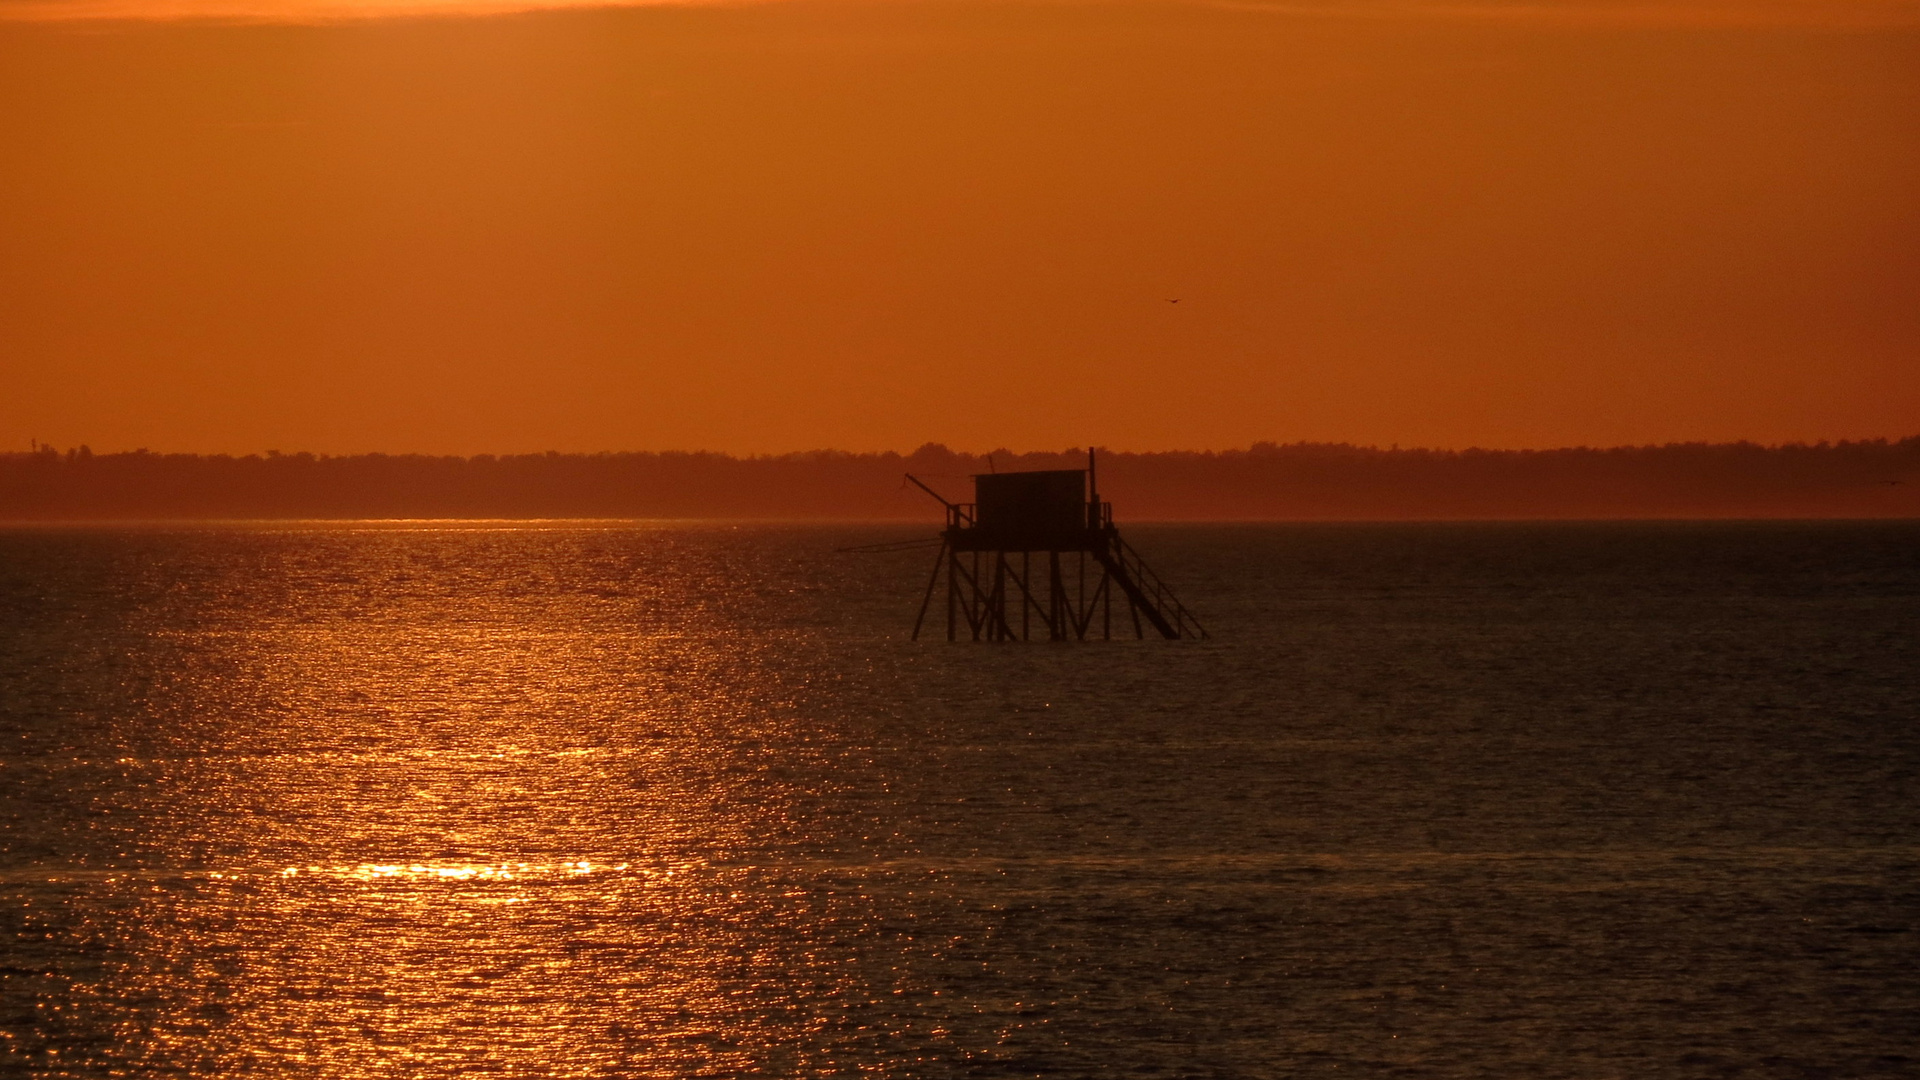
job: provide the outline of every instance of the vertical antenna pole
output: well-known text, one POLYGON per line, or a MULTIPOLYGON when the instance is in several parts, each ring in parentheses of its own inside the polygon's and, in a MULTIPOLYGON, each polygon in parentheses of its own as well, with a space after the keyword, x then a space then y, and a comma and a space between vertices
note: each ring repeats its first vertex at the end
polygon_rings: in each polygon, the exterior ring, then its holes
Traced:
POLYGON ((1096 530, 1100 524, 1100 504, 1097 486, 1097 467, 1094 447, 1090 444, 1088 450, 1088 466, 1089 500, 1087 528, 1096 530))

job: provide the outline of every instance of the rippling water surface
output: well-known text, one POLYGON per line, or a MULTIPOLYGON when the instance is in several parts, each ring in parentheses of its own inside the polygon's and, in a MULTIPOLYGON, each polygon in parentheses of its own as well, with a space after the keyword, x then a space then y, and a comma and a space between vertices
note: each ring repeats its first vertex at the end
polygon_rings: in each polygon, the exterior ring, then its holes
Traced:
POLYGON ((906 641, 929 553, 834 555, 835 547, 914 535, 893 527, 429 523, 9 530, 0 544, 0 1073, 55 1076, 1082 1076, 1779 1077, 1912 1075, 1920 1055, 1920 525, 1755 525, 1164 527, 1130 533, 1215 633, 1211 642, 980 645, 906 641))

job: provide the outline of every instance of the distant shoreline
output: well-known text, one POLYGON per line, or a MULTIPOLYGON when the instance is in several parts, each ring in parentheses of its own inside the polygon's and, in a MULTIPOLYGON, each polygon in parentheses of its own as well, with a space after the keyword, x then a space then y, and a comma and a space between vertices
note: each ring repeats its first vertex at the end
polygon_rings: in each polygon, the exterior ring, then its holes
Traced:
MULTIPOLYGON (((824 451, 757 457, 671 452, 481 456, 267 454, 243 457, 135 452, 94 454, 84 448, 0 454, 0 522, 25 524, 499 521, 907 522, 937 520, 937 505, 902 479, 910 471, 956 501, 968 500, 972 473, 1085 467, 1085 452, 968 454, 931 443, 909 454, 824 451)), ((1101 452, 1099 486, 1120 519, 1133 522, 1610 521, 1897 519, 1920 517, 1920 436, 1899 439, 1771 446, 1743 443, 1514 451, 1382 449, 1335 444, 1261 444, 1236 452, 1101 452)))
MULTIPOLYGON (((900 518, 582 518, 256 518, 0 519, 0 534, 198 531, 243 533, 362 532, 631 532, 654 528, 661 530, 777 529, 820 530, 871 528, 914 530, 917 524, 925 526, 920 532, 930 536, 939 529, 938 521, 915 522, 900 518)), ((1127 528, 1203 529, 1297 527, 1304 529, 1362 527, 1539 527, 1781 526, 1859 526, 1920 524, 1920 514, 1876 517, 1659 518, 1305 519, 1127 519, 1127 528)))

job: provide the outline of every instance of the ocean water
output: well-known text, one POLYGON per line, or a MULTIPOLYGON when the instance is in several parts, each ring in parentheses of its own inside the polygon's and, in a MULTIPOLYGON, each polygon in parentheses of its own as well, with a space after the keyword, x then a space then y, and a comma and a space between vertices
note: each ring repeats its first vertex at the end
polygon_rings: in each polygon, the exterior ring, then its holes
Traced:
POLYGON ((906 640, 932 553, 840 554, 835 548, 926 533, 890 526, 469 522, 0 530, 0 1074, 26 1076, 450 1077, 455 1076, 1888 1077, 1920 1074, 1920 523, 1138 527, 1128 535, 1215 635, 1208 641, 988 645, 906 640))

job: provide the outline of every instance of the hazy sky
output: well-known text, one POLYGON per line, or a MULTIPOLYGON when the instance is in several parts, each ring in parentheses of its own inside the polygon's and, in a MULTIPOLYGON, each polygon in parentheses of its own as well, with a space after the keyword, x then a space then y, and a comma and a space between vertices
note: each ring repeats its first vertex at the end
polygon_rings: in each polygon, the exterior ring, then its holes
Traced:
POLYGON ((41 441, 106 449, 499 452, 535 450, 999 447, 1225 448, 1264 439, 1507 447, 1708 439, 1807 440, 1920 434, 1920 4, 1883 0, 1632 3, 1012 3, 995 0, 634 5, 468 16, 562 4, 409 0, 0 0, 0 449, 41 441))

